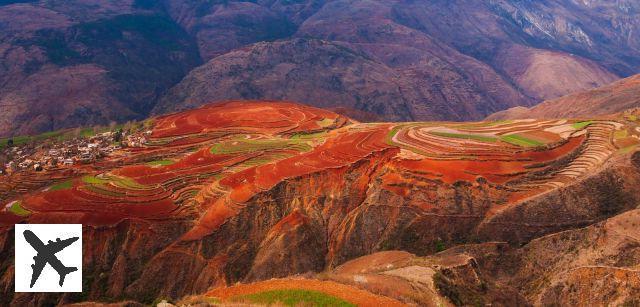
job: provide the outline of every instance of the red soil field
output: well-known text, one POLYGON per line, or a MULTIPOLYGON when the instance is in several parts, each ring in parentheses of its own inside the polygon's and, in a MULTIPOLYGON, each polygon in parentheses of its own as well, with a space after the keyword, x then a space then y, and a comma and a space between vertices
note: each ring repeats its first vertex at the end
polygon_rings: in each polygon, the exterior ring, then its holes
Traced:
POLYGON ((204 236, 217 229, 224 221, 238 212, 238 208, 235 204, 242 204, 258 193, 269 189, 285 179, 304 175, 323 170, 344 167, 367 157, 376 152, 392 148, 393 147, 383 142, 390 126, 382 125, 360 131, 341 134, 333 138, 327 140, 324 144, 309 152, 261 166, 248 169, 224 178, 220 182, 221 186, 228 188, 229 192, 229 199, 222 198, 214 200, 206 213, 194 228, 183 237, 184 240, 195 240, 204 236))
POLYGON ((77 213, 73 215, 68 215, 69 219, 67 222, 73 222, 96 226, 109 225, 116 223, 126 218, 145 219, 155 219, 168 217, 176 208, 172 201, 168 197, 169 195, 141 198, 134 201, 126 198, 121 199, 104 197, 102 195, 92 194, 76 186, 70 189, 57 191, 51 191, 25 197, 22 206, 29 211, 41 214, 50 213, 77 213))
POLYGON ((156 121, 152 137, 157 138, 173 137, 233 128, 240 128, 246 131, 256 131, 273 134, 288 132, 310 131, 322 129, 318 122, 325 119, 345 123, 346 118, 331 112, 294 103, 270 101, 231 101, 229 102, 207 105, 197 109, 160 117, 156 121))
MULTIPOLYGON (((435 180, 447 185, 460 181, 474 182, 481 176, 493 185, 505 185, 534 171, 542 170, 563 157, 580 149, 587 142, 587 133, 565 139, 553 131, 572 124, 565 121, 532 121, 487 125, 482 123, 466 125, 455 123, 403 124, 395 137, 389 135, 396 124, 360 124, 331 112, 288 102, 233 101, 208 105, 198 109, 159 117, 152 120, 151 144, 147 147, 126 149, 116 160, 99 163, 103 176, 94 183, 84 182, 79 176, 72 180, 72 187, 56 191, 43 189, 20 198, 24 208, 32 212, 30 219, 41 218, 45 215, 62 216, 94 226, 110 225, 125 219, 146 219, 150 220, 180 218, 188 211, 196 221, 195 226, 181 237, 185 241, 196 240, 214 232, 227 220, 237 214, 250 199, 286 180, 328 170, 345 170, 359 162, 382 164, 389 170, 382 178, 384 187, 402 196, 408 196, 413 186, 424 184, 424 180, 435 180), (428 129, 435 128, 445 131, 501 134, 516 133, 547 140, 544 147, 522 147, 502 141, 484 142, 482 138, 470 139, 433 134, 428 129), (245 139, 272 144, 252 150, 212 151, 212 146, 231 143, 245 139), (159 160, 170 156, 171 164, 150 166, 140 161, 159 160), (308 146, 303 151, 275 145, 280 143, 308 146), (436 155, 419 155, 420 150, 429 150, 436 155), (320 136, 310 137, 308 133, 326 131, 320 136), (299 132, 303 132, 310 139, 300 139, 299 132), (413 157, 402 154, 400 149, 412 153, 413 157), (408 179, 403 173, 411 173, 414 179, 408 179)), ((370 178, 361 177, 354 188, 364 194, 370 178)), ((539 192, 527 190, 510 196, 512 202, 539 192)), ((304 219, 294 214, 282 221, 282 227, 304 219)), ((94 168, 80 166, 83 172, 94 176, 98 174, 94 168)), ((3 214, 1 220, 13 220, 17 218, 3 214)))
POLYGON ((584 136, 572 138, 567 142, 550 150, 531 150, 519 152, 511 156, 512 161, 492 160, 479 160, 484 157, 478 157, 478 160, 437 160, 433 159, 411 160, 399 160, 395 162, 398 166, 407 170, 417 170, 432 173, 431 179, 440 179, 446 183, 453 183, 460 180, 467 181, 474 181, 478 176, 482 176, 490 182, 497 184, 503 184, 520 176, 525 172, 531 171, 531 165, 553 161, 570 153, 577 149, 582 143, 584 136))

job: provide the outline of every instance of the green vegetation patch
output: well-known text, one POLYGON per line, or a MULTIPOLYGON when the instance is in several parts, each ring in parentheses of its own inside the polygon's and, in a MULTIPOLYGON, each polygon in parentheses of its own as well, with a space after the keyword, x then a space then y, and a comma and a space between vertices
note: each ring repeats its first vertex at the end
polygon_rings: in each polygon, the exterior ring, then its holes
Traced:
POLYGON ((310 140, 322 138, 326 137, 327 133, 328 132, 322 131, 320 132, 306 133, 302 132, 298 133, 292 135, 290 139, 293 140, 310 140))
POLYGON ((100 178, 90 175, 82 177, 82 182, 86 184, 93 185, 102 185, 110 183, 118 187, 128 189, 136 189, 141 190, 146 189, 149 187, 144 185, 140 184, 131 178, 115 176, 105 176, 105 178, 100 178))
POLYGON ((505 135, 500 138, 503 141, 517 146, 526 147, 536 147, 544 145, 542 142, 528 138, 525 137, 517 134, 514 134, 510 135, 505 135))
POLYGON ((98 178, 94 176, 88 175, 81 178, 84 183, 91 184, 105 184, 110 182, 109 180, 105 179, 98 178))
POLYGON ((15 201, 9 208, 9 212, 19 216, 26 216, 30 215, 31 212, 23 208, 20 201, 15 201))
POLYGON ((13 141, 13 145, 18 146, 16 145, 21 145, 27 143, 30 139, 30 137, 26 136, 19 136, 12 138, 8 138, 0 139, 0 149, 4 148, 8 146, 8 141, 11 139, 13 141))
POLYGON ((119 187, 123 188, 134 189, 146 189, 150 187, 139 183, 133 179, 132 178, 122 177, 113 177, 111 178, 110 178, 112 183, 119 187))
POLYGON ((312 148, 305 140, 299 139, 234 139, 234 140, 218 143, 211 147, 210 152, 213 154, 234 154, 283 149, 288 149, 303 152, 311 150, 312 148))
POLYGON ((151 130, 155 125, 155 119, 151 118, 152 119, 148 119, 142 122, 142 128, 147 130, 151 130))
POLYGON ((64 190, 72 188, 73 184, 73 181, 71 180, 66 180, 68 181, 61 182, 54 185, 50 187, 49 191, 55 191, 64 190))
POLYGON ((387 144, 392 145, 396 145, 393 139, 398 132, 404 128, 408 126, 405 125, 400 125, 393 127, 387 134, 385 140, 387 144))
POLYGON ((147 165, 152 166, 166 166, 171 165, 175 163, 175 161, 171 160, 155 160, 157 161, 152 161, 147 163, 147 165))
POLYGON ((245 302, 250 302, 256 304, 262 304, 269 305, 278 303, 287 306, 298 306, 302 305, 321 306, 357 306, 353 304, 338 298, 318 291, 314 291, 298 289, 287 289, 285 290, 276 290, 261 292, 253 294, 238 296, 231 298, 232 301, 245 302))
POLYGON ((330 126, 334 124, 335 122, 334 120, 326 118, 316 122, 321 127, 325 128, 330 126))
POLYGON ((582 122, 577 122, 573 124, 572 125, 573 128, 577 130, 580 130, 594 123, 592 122, 594 121, 580 121, 582 122))
POLYGON ((497 137, 489 136, 482 135, 468 134, 452 133, 444 132, 429 132, 432 134, 438 136, 450 138, 465 139, 478 141, 485 142, 495 142, 499 139, 495 138, 497 137))
POLYGON ((32 136, 16 136, 16 137, 0 139, 0 149, 7 147, 9 140, 13 140, 13 146, 17 146, 25 144, 32 142, 39 142, 51 139, 59 141, 64 141, 62 140, 70 139, 70 135, 62 131, 53 131, 51 132, 47 132, 40 134, 32 136))

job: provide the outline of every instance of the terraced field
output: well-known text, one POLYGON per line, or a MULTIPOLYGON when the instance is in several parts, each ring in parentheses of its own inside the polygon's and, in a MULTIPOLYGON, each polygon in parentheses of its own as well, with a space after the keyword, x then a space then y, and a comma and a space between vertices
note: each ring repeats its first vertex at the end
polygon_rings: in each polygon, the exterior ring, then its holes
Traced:
MULTIPOLYGON (((383 249, 395 248, 427 253, 440 250, 451 241, 464 241, 472 235, 476 226, 507 209, 520 206, 525 200, 571 185, 596 173, 612 159, 633 152, 640 142, 638 123, 626 116, 615 120, 521 120, 473 123, 360 123, 330 112, 286 102, 229 102, 205 106, 200 109, 160 117, 149 121, 153 133, 145 147, 126 149, 98 164, 63 172, 50 171, 34 176, 19 174, 1 178, 0 189, 5 207, 0 213, 0 223, 7 225, 23 221, 80 223, 98 229, 114 227, 126 221, 157 223, 182 220, 188 226, 177 234, 177 239, 157 250, 158 256, 146 259, 145 267, 162 267, 177 259, 207 259, 201 272, 181 272, 208 286, 226 280, 256 279, 289 276, 278 272, 301 273, 338 265, 350 259, 383 249), (275 260, 274 249, 304 254, 298 268, 275 260), (305 254, 306 244, 327 248, 318 253, 305 254), (239 260, 247 270, 240 272, 233 271, 239 260), (367 210, 387 210, 372 215, 367 210)), ((128 286, 133 287, 158 279, 159 294, 174 287, 169 277, 144 274, 128 286)), ((267 294, 246 299, 265 299, 274 293, 267 294)), ((353 303, 348 297, 337 295, 338 299, 353 303)), ((295 291, 318 290, 312 286, 295 291)), ((255 294, 251 291, 238 290, 244 295, 255 294)), ((268 291, 290 289, 276 287, 268 291)))
MULTIPOLYGON (((397 151, 390 163, 399 170, 397 174, 385 176, 391 189, 399 185, 404 174, 411 173, 422 178, 452 183, 461 180, 474 181, 481 177, 494 184, 504 185, 514 194, 509 198, 514 200, 549 189, 561 187, 603 164, 617 150, 613 136, 616 131, 624 131, 625 147, 637 132, 612 121, 522 120, 482 123, 462 123, 358 124, 330 112, 284 103, 231 102, 224 104, 210 105, 198 110, 153 119, 153 133, 146 149, 131 151, 120 167, 70 180, 66 176, 49 174, 46 180, 35 178, 17 178, 14 185, 5 180, 0 187, 17 195, 28 190, 24 186, 42 186, 46 182, 51 184, 39 193, 19 197, 27 209, 35 214, 69 210, 82 212, 81 222, 98 225, 115 223, 127 218, 159 219, 194 214, 201 216, 198 223, 184 238, 196 239, 208 234, 239 210, 244 202, 284 180, 332 168, 344 167, 382 151, 397 151), (152 156, 155 160, 139 164, 134 162, 141 156, 152 156)), ((11 194, 7 193, 2 195, 8 202, 11 194)))
POLYGON ((208 106, 200 110, 161 117, 153 120, 154 125, 153 134, 146 149, 133 149, 116 163, 104 162, 105 165, 126 164, 103 172, 77 177, 48 174, 41 179, 24 177, 2 182, 0 187, 8 192, 2 196, 8 200, 10 189, 17 194, 28 191, 28 187, 42 187, 41 192, 19 197, 34 215, 56 212, 74 211, 80 214, 69 215, 70 222, 79 222, 90 225, 110 225, 129 218, 160 219, 183 217, 193 213, 196 199, 204 201, 200 194, 217 185, 220 179, 231 177, 245 170, 292 157, 311 150, 323 142, 325 136, 322 132, 345 125, 349 120, 329 112, 285 103, 263 104, 238 102, 208 106), (153 161, 136 163, 140 160, 149 160, 153 161))

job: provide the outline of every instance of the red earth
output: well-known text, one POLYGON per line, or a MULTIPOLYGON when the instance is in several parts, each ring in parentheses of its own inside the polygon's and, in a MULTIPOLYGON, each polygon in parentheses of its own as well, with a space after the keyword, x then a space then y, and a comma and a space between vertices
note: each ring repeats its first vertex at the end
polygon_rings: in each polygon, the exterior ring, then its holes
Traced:
MULTIPOLYGON (((186 211, 183 205, 195 201, 199 215, 193 228, 183 236, 183 240, 196 240, 213 232, 228 219, 236 214, 243 204, 259 193, 269 190, 282 181, 330 169, 344 168, 383 152, 394 157, 387 166, 391 171, 382 176, 386 188, 405 197, 419 178, 442 181, 445 185, 460 181, 472 182, 481 177, 496 185, 505 185, 534 171, 540 171, 552 163, 578 150, 586 140, 585 134, 564 138, 546 128, 559 124, 552 122, 517 122, 493 125, 480 124, 464 127, 454 123, 443 123, 441 128, 472 134, 502 134, 522 131, 552 142, 543 147, 520 147, 514 144, 448 139, 465 145, 459 147, 448 141, 446 136, 435 136, 421 130, 419 125, 404 125, 394 129, 395 124, 360 124, 332 112, 293 103, 269 101, 229 101, 152 119, 151 138, 148 147, 129 149, 118 161, 122 165, 102 171, 102 179, 87 182, 81 178, 72 179, 70 187, 54 191, 47 188, 19 198, 23 207, 32 213, 30 217, 18 217, 5 213, 2 219, 8 221, 43 218, 55 214, 61 219, 97 226, 113 224, 125 219, 162 219, 181 218, 186 211), (169 154, 172 162, 166 165, 151 165, 136 163, 138 157, 154 157, 160 159, 169 154), (399 153, 400 149, 412 151, 411 143, 420 147, 411 157, 399 153), (437 149, 441 156, 419 155, 425 150, 437 149), (217 144, 224 147, 222 152, 214 152, 211 147, 217 144), (401 173, 415 173, 414 179, 407 179, 401 173), (395 143, 394 131, 404 144, 395 143), (409 133, 413 128, 418 134, 409 133)), ((510 199, 517 200, 520 194, 531 195, 530 190, 523 193, 516 192, 510 199)))
MULTIPOLYGON (((66 170, 47 170, 38 174, 20 173, 2 177, 0 191, 9 195, 0 214, 0 229, 10 229, 14 223, 82 223, 87 231, 107 231, 122 228, 127 236, 131 233, 124 225, 142 225, 142 232, 155 236, 158 228, 166 227, 173 238, 152 250, 145 246, 153 241, 136 242, 138 249, 118 258, 118 262, 134 255, 148 258, 136 264, 146 268, 137 279, 126 286, 139 292, 151 281, 158 282, 158 294, 203 292, 210 287, 318 271, 376 251, 392 248, 429 253, 436 252, 442 239, 448 244, 474 236, 483 223, 511 209, 526 205, 526 201, 587 177, 629 146, 636 146, 639 132, 629 121, 600 120, 578 123, 572 120, 536 120, 471 123, 360 123, 327 111, 286 102, 232 101, 152 119, 146 123, 151 131, 148 141, 142 148, 124 148, 96 164, 79 166, 66 170), (164 272, 168 269, 191 279, 182 281, 184 288, 164 272)), ((279 279, 246 285, 219 288, 208 293, 224 300, 234 296, 272 289, 300 288, 319 291, 359 304, 400 304, 394 300, 340 283, 302 279, 279 279)), ((386 276, 370 277, 385 285, 393 278, 386 276)), ((133 264, 117 262, 122 275, 133 264)), ((411 293, 409 284, 402 284, 396 293, 411 293)), ((112 284, 121 285, 115 276, 112 284)))

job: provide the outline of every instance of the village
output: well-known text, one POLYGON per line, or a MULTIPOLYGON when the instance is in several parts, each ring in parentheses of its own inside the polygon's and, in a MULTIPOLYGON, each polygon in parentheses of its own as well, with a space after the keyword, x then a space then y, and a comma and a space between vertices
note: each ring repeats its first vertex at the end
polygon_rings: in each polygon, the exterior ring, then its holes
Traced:
POLYGON ((94 163, 126 148, 144 147, 152 131, 141 131, 131 132, 119 129, 112 131, 108 131, 89 136, 77 136, 61 141, 48 139, 41 141, 33 141, 14 146, 12 139, 8 140, 6 146, 0 150, 0 176, 10 175, 17 172, 38 172, 63 168, 69 168, 78 165, 94 163))

